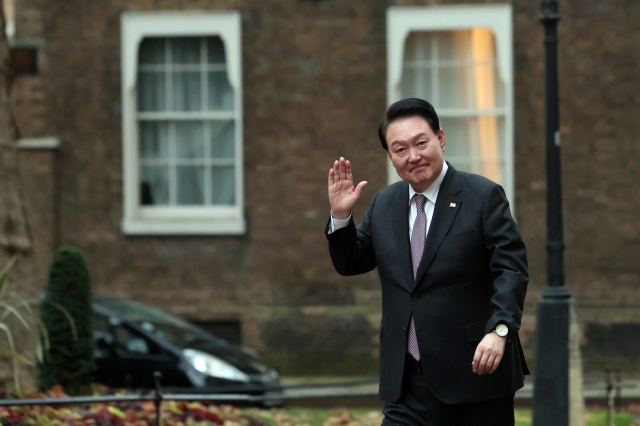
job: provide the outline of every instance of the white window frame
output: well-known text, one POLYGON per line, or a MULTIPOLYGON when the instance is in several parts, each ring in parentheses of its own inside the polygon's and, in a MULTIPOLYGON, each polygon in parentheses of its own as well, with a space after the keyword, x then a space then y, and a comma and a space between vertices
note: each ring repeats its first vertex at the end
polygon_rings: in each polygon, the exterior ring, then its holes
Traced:
POLYGON ((246 233, 246 221, 244 216, 243 153, 243 122, 241 54, 241 16, 239 11, 156 11, 152 12, 124 12, 121 17, 122 101, 123 153, 123 190, 124 216, 121 223, 122 233, 129 235, 240 235, 246 233), (139 46, 145 37, 175 37, 179 36, 220 36, 225 46, 227 72, 229 82, 234 91, 234 112, 202 112, 209 118, 233 118, 235 122, 235 162, 236 204, 232 206, 144 206, 140 204, 139 151, 137 96, 136 84, 139 46))
MULTIPOLYGON (((512 213, 514 209, 514 103, 512 6, 508 4, 485 4, 481 5, 446 5, 409 7, 395 6, 387 9, 387 97, 389 105, 401 99, 401 81, 402 77, 404 48, 407 37, 413 31, 450 31, 483 27, 491 28, 496 42, 496 57, 499 75, 504 83, 505 95, 504 115, 505 123, 505 141, 502 150, 504 157, 504 181, 501 183, 510 202, 512 213)), ((388 160, 388 184, 401 180, 392 164, 388 160)))
POLYGON ((15 10, 15 0, 5 0, 2 3, 4 8, 5 26, 4 30, 10 45, 13 41, 16 33, 15 10))

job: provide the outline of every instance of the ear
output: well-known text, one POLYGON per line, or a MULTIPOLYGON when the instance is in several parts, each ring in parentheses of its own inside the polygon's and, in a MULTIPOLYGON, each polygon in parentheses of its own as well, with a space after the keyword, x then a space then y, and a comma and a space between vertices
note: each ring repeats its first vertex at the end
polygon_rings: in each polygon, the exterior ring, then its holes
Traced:
POLYGON ((446 139, 445 135, 444 130, 440 129, 438 134, 438 138, 440 146, 442 152, 444 152, 446 148, 446 139))

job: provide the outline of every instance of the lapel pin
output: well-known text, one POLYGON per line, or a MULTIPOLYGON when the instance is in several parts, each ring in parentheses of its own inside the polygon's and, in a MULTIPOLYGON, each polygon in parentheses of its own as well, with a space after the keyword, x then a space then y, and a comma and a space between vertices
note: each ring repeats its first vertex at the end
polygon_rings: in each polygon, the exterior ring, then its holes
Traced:
POLYGON ((450 203, 450 207, 449 205, 450 208, 455 208, 456 207, 456 203, 450 203))

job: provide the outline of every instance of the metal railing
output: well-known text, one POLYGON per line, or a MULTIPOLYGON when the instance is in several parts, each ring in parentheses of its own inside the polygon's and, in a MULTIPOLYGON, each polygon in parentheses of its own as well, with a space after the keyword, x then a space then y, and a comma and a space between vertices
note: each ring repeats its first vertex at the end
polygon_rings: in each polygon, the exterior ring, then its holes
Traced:
POLYGON ((285 390, 301 389, 310 388, 341 388, 358 386, 377 383, 378 379, 374 378, 335 383, 318 383, 283 386, 268 386, 252 388, 245 387, 241 388, 226 387, 222 388, 211 388, 206 390, 213 391, 219 390, 233 391, 262 390, 264 394, 256 395, 237 393, 214 393, 202 394, 180 393, 165 393, 161 386, 162 374, 156 370, 154 374, 155 389, 151 395, 130 394, 126 395, 85 396, 70 397, 59 397, 36 399, 0 399, 0 407, 33 406, 60 405, 74 405, 100 403, 153 402, 155 407, 156 421, 158 426, 162 424, 162 412, 161 408, 164 401, 193 401, 223 403, 271 403, 278 404, 285 400, 307 398, 320 398, 350 396, 366 396, 377 395, 377 391, 333 391, 329 393, 316 392, 315 394, 297 395, 284 395, 285 390))
MULTIPOLYGON (((194 401, 220 403, 234 403, 274 405, 278 405, 287 400, 314 398, 358 397, 375 396, 378 391, 373 389, 349 390, 348 388, 379 383, 377 378, 369 378, 339 382, 306 383, 283 386, 228 387, 213 387, 202 390, 210 393, 187 393, 193 389, 181 388, 166 388, 172 392, 176 390, 183 393, 165 393, 161 385, 162 376, 161 372, 154 372, 155 388, 151 394, 144 395, 140 394, 92 396, 62 397, 35 399, 0 399, 0 407, 63 405, 74 405, 100 403, 152 402, 155 406, 157 425, 162 425, 161 410, 163 401, 194 401), (294 392, 287 395, 286 391, 297 391, 308 388, 310 392, 294 392), (242 393, 260 391, 265 393, 257 395, 242 393)), ((621 389, 635 388, 637 383, 621 380, 621 371, 619 366, 605 365, 605 381, 584 382, 584 390, 604 390, 607 407, 607 426, 614 426, 614 413, 622 407, 621 389)))
POLYGON ((622 403, 621 390, 624 388, 635 388, 637 384, 621 380, 621 370, 620 366, 613 366, 608 363, 605 367, 606 393, 607 407, 607 426, 614 426, 614 417, 616 409, 620 410, 622 403))

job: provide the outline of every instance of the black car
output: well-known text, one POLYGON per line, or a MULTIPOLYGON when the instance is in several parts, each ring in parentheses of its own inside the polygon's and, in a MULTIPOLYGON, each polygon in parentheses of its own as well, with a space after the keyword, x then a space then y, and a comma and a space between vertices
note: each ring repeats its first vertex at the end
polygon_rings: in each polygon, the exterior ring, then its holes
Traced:
POLYGON ((250 349, 236 346, 196 326, 157 308, 126 299, 102 296, 93 296, 93 325, 96 347, 97 381, 108 386, 142 389, 155 387, 153 375, 156 371, 162 372, 162 388, 193 393, 232 393, 263 394, 267 392, 279 393, 279 377, 276 371, 262 363, 250 349))

